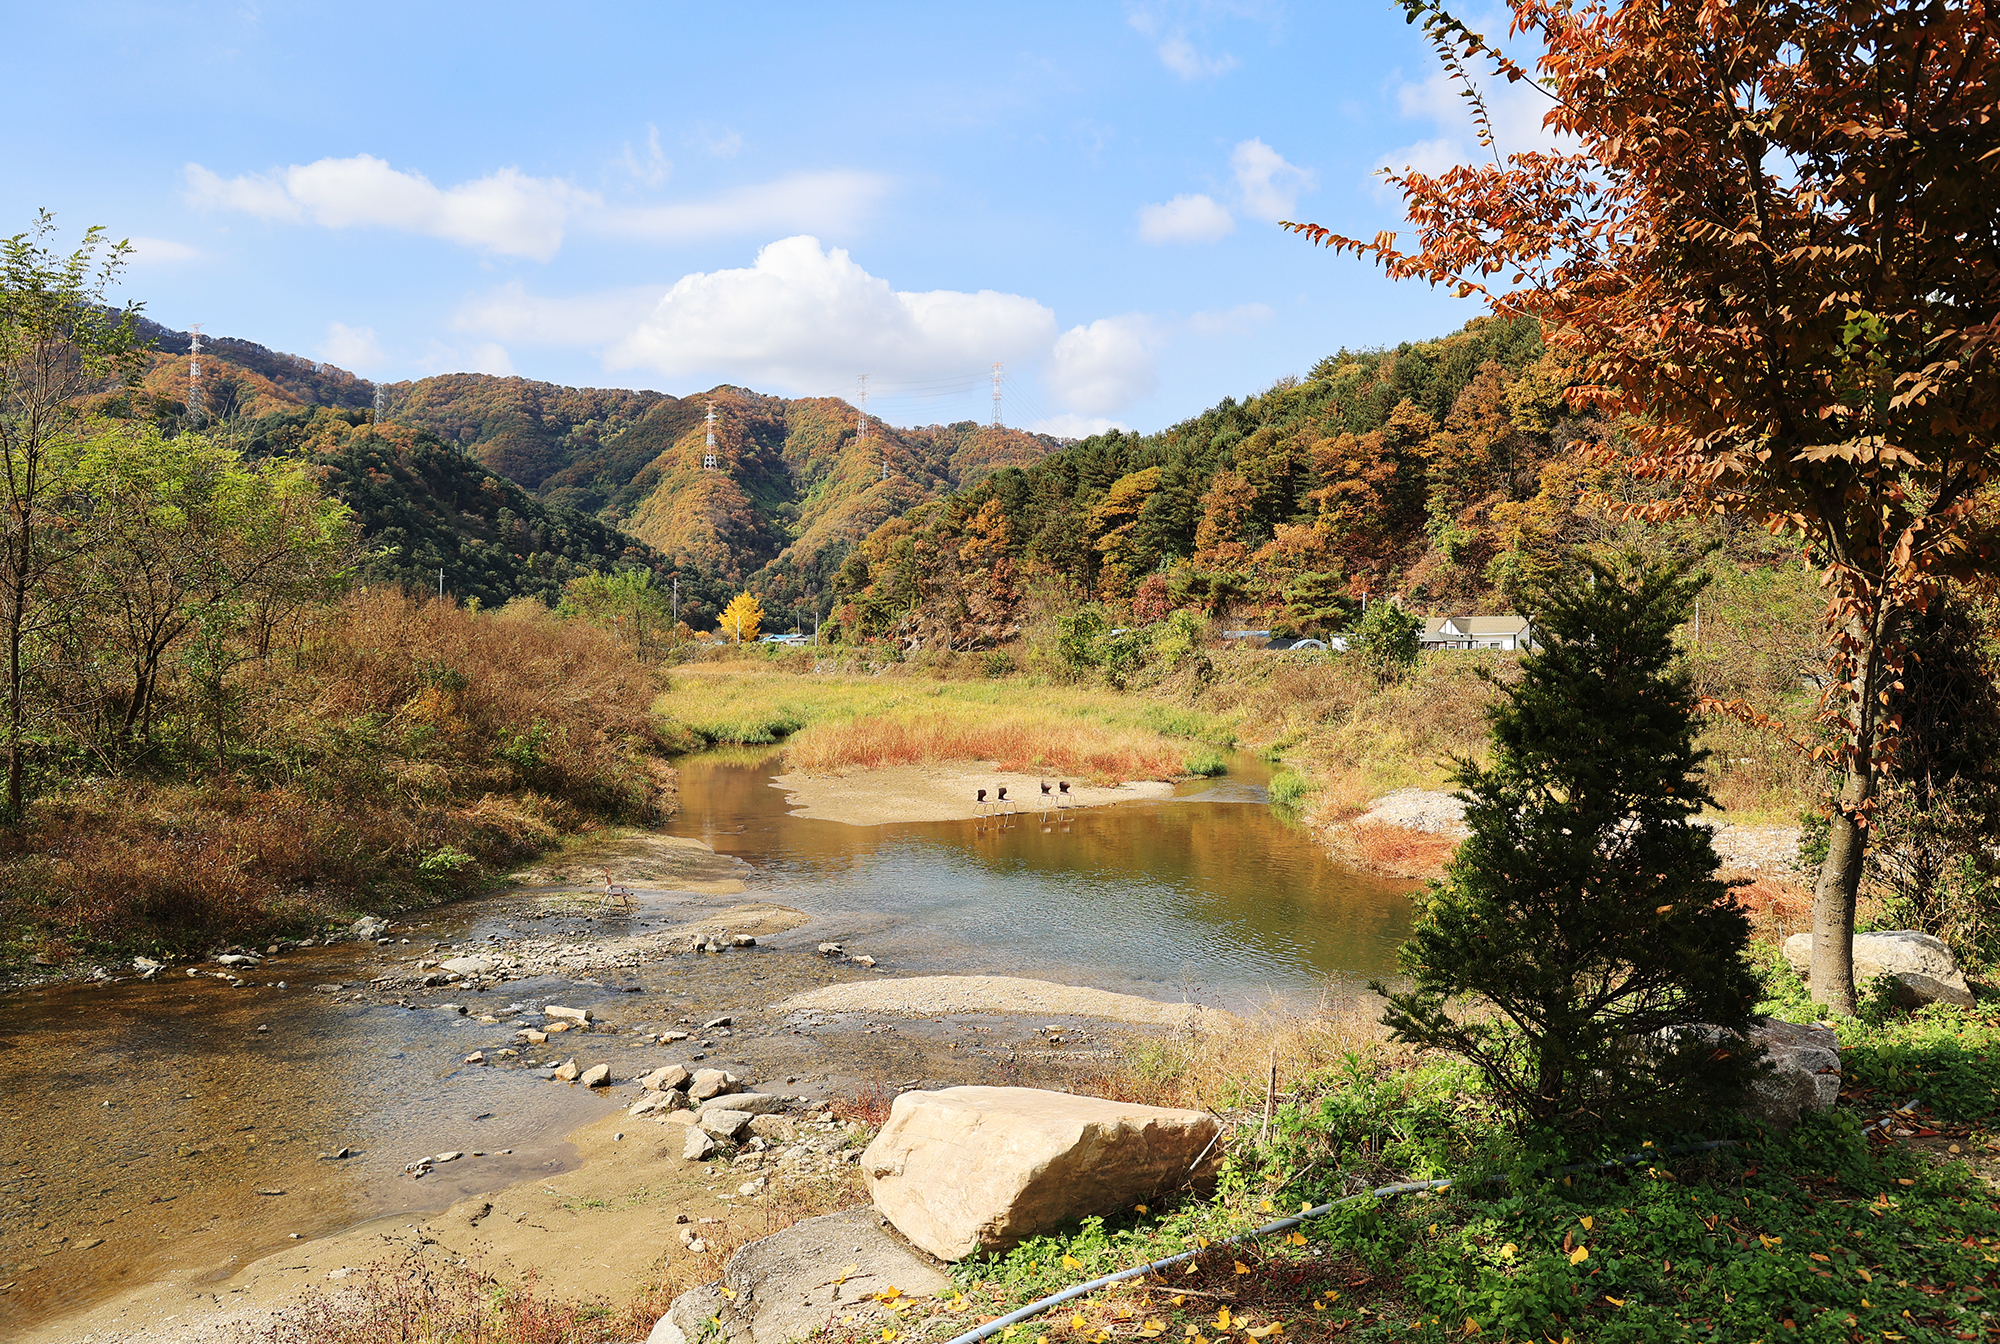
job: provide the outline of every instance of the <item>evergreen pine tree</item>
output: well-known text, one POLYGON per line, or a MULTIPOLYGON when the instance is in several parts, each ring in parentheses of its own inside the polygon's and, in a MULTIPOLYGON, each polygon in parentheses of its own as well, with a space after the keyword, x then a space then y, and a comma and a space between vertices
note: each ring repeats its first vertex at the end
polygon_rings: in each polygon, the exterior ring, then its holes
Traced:
POLYGON ((1593 563, 1550 584, 1531 606, 1537 647, 1492 712, 1492 765, 1457 762, 1469 833, 1440 883, 1433 884, 1400 962, 1414 986, 1391 997, 1385 1020, 1399 1040, 1456 1052, 1472 1061, 1524 1131, 1553 1136, 1677 1128, 1737 1100, 1755 1062, 1714 1034, 1673 1030, 1702 1023, 1738 1030, 1747 1026, 1758 988, 1744 961, 1749 921, 1719 881, 1710 832, 1692 819, 1711 798, 1701 780, 1692 682, 1677 664, 1672 636, 1702 585, 1679 567, 1643 567, 1631 558, 1615 569, 1593 563))

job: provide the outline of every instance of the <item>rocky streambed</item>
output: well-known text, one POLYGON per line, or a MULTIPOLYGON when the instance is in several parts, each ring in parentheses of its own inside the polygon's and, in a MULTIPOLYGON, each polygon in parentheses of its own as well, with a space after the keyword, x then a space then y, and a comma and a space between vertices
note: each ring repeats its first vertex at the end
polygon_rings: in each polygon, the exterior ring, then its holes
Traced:
POLYGON ((1070 1004, 1041 985, 1024 1017, 991 985, 979 996, 895 997, 892 1012, 855 993, 896 975, 896 949, 847 941, 828 949, 795 909, 743 898, 740 880, 689 872, 685 841, 656 880, 710 889, 634 886, 630 907, 614 907, 563 872, 535 871, 533 884, 323 941, 238 949, 196 965, 108 969, 91 983, 13 993, 0 1035, 1 1116, 11 1136, 0 1172, 0 1335, 13 1341, 180 1337, 182 1329, 212 1331, 330 1280, 406 1245, 436 1247, 443 1227, 475 1254, 533 1258, 573 1231, 590 1253, 563 1287, 617 1298, 658 1256, 689 1253, 682 1231, 778 1195, 787 1182, 827 1178, 852 1159, 854 1135, 828 1103, 967 1081, 1062 1087, 1104 1073, 1120 1035, 1159 1030, 1156 1003, 1133 1000, 1140 1025, 1114 1025, 1116 994, 1070 1004), (663 1068, 727 1077, 719 1097, 753 1087, 765 1113, 703 1126, 710 1109, 655 1105, 635 1115, 663 1068), (823 1008, 787 1002, 835 986, 850 986, 823 1008), (685 1157, 697 1134, 711 1140, 703 1161, 685 1157))

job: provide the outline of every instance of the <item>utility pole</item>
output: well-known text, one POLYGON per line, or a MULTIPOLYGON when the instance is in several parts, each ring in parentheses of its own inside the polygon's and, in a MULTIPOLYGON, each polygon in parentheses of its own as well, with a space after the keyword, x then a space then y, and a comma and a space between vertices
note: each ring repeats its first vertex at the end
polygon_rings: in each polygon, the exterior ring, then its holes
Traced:
POLYGON ((190 325, 189 389, 187 399, 188 422, 193 426, 205 417, 205 402, 201 382, 201 365, 200 356, 202 336, 200 323, 190 325))
POLYGON ((373 423, 380 425, 384 421, 386 409, 386 396, 380 384, 374 384, 373 389, 373 423))
POLYGON ((438 597, 441 602, 444 596, 444 570, 441 566, 438 571, 438 597))
POLYGON ((1000 361, 992 364, 992 414, 991 423, 993 428, 998 429, 1002 427, 1002 387, 1003 365, 1000 361))

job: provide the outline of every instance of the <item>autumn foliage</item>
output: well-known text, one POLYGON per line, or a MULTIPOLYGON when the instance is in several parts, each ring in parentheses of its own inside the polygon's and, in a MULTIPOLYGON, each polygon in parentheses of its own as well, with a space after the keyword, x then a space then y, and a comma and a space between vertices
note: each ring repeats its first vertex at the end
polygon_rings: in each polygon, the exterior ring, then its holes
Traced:
POLYGON ((1512 1, 1512 33, 1544 48, 1536 76, 1430 0, 1403 0, 1466 93, 1493 162, 1394 176, 1419 242, 1405 250, 1392 232, 1364 241, 1315 224, 1290 225, 1322 244, 1376 260, 1388 273, 1487 297, 1497 312, 1534 317, 1578 375, 1571 399, 1617 418, 1636 475, 1671 487, 1650 517, 1732 512, 1803 544, 1826 574, 1828 636, 1836 671, 1825 708, 1839 780, 1830 850, 1816 892, 1814 986, 1838 1008, 1853 1007, 1847 954, 1870 810, 1895 757, 1906 622, 1950 579, 1978 569, 1989 550, 1982 508, 2000 424, 2000 237, 1994 232, 1994 171, 2000 160, 2000 29, 1987 2, 1854 4, 1812 0, 1738 5, 1512 1), (1500 155, 1469 61, 1546 92, 1558 149, 1500 155))

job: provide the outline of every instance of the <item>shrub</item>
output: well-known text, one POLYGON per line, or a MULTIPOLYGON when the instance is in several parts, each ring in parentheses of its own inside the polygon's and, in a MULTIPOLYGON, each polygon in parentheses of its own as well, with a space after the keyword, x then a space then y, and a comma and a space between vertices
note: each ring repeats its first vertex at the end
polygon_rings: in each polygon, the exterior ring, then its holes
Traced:
POLYGON ((1421 648, 1422 619, 1391 602, 1379 601, 1370 606, 1357 627, 1352 642, 1365 663, 1379 682, 1397 681, 1415 664, 1421 648))
POLYGON ((1745 1028, 1759 991, 1744 961, 1749 922, 1718 880, 1710 832, 1692 821, 1705 802, 1692 682, 1675 663, 1674 633, 1700 586, 1677 567, 1639 567, 1629 561, 1615 570, 1591 562, 1587 583, 1572 572, 1541 594, 1536 625, 1544 640, 1491 714, 1493 765, 1461 763, 1455 778, 1470 796, 1467 838, 1428 898, 1400 961, 1414 987, 1393 997, 1385 1021, 1402 1041, 1449 1050, 1471 1059, 1522 1131, 1541 1136, 1599 1133, 1684 1122, 1727 1106, 1747 1080, 1750 1063, 1678 1028, 1700 1023, 1745 1028))
POLYGON ((1279 770, 1271 779, 1266 789, 1270 802, 1277 807, 1297 808, 1310 791, 1305 778, 1293 770, 1279 770))
POLYGON ((1192 777, 1213 777, 1226 773, 1226 763, 1221 753, 1212 749, 1204 748, 1191 753, 1186 759, 1184 766, 1185 773, 1192 777))

